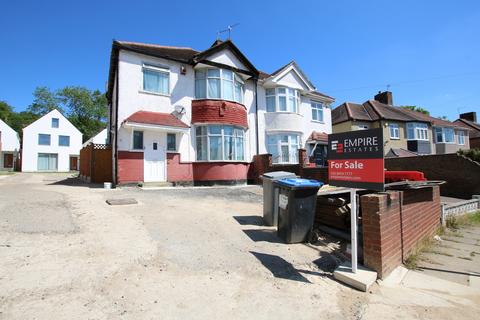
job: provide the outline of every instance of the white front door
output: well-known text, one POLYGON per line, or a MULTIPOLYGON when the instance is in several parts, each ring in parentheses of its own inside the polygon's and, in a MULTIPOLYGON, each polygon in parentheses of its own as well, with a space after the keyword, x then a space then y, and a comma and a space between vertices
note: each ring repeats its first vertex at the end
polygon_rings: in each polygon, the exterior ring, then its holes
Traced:
POLYGON ((144 162, 144 182, 161 182, 166 181, 166 161, 165 134, 159 133, 146 133, 145 141, 144 162))

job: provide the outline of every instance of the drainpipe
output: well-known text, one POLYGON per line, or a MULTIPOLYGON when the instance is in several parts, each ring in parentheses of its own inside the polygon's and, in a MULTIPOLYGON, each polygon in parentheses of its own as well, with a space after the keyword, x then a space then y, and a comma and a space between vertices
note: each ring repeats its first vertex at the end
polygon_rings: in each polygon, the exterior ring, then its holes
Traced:
POLYGON ((259 155, 259 134, 258 115, 258 98, 257 93, 258 95, 257 88, 258 79, 256 77, 252 80, 254 81, 255 95, 255 118, 256 136, 256 154, 259 155))
POLYGON ((113 175, 114 184, 116 185, 118 180, 118 120, 119 90, 119 73, 120 75, 119 69, 120 65, 119 64, 119 58, 120 52, 118 53, 117 62, 117 66, 116 87, 116 93, 115 120, 115 140, 113 153, 114 155, 114 171, 115 171, 113 175))

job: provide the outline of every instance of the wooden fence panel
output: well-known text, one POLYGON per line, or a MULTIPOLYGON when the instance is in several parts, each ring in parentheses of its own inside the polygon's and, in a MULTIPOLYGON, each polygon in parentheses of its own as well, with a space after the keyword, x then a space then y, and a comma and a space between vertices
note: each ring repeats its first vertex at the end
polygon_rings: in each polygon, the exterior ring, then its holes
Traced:
POLYGON ((80 176, 90 182, 95 183, 112 182, 112 149, 110 145, 96 144, 90 144, 81 149, 80 154, 80 176))

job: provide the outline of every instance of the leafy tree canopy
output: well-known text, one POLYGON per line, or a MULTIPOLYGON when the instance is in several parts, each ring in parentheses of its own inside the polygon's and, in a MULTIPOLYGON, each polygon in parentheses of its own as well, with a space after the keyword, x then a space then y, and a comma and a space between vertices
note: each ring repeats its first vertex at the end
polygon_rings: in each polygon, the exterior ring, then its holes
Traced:
POLYGON ((400 107, 409 110, 415 111, 428 115, 430 114, 429 111, 421 107, 416 106, 412 105, 408 105, 406 106, 402 106, 400 107))
POLYGON ((52 92, 49 88, 45 87, 37 87, 33 93, 34 99, 33 103, 26 110, 38 116, 42 116, 55 109, 57 109, 63 113, 63 111, 59 104, 59 100, 55 92, 52 92))
POLYGON ((11 116, 13 112, 13 108, 6 102, 4 101, 0 101, 0 120, 1 118, 4 122, 9 123, 11 116))

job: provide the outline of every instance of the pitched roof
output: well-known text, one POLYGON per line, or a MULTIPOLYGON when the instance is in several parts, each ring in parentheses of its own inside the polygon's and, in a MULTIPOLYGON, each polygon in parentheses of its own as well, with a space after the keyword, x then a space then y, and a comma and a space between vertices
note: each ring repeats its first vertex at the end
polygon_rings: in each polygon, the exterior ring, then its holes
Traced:
POLYGON ((328 142, 328 134, 324 132, 321 132, 313 131, 307 140, 308 141, 313 141, 328 142))
POLYGON ((471 139, 472 138, 480 138, 480 124, 473 122, 469 120, 463 119, 460 118, 460 119, 455 120, 454 123, 456 124, 460 127, 471 130, 469 135, 471 139))
POLYGON ((459 127, 455 123, 427 115, 420 112, 381 103, 375 100, 369 100, 362 104, 349 103, 347 102, 334 109, 332 113, 332 124, 336 124, 347 121, 352 120, 366 121, 391 120, 406 122, 424 122, 429 123, 434 126, 447 127, 459 127))
POLYGON ((249 68, 249 71, 253 72, 253 74, 258 75, 258 71, 255 67, 246 57, 234 44, 231 40, 222 41, 220 40, 216 40, 211 47, 205 50, 194 55, 193 60, 192 58, 193 63, 198 63, 206 59, 210 55, 225 49, 229 49, 245 66, 249 68))
POLYGON ((386 153, 385 158, 405 157, 419 156, 418 155, 418 154, 414 152, 401 148, 391 148, 387 154, 386 153))
POLYGON ((144 111, 138 111, 129 116, 124 122, 129 122, 145 124, 164 126, 171 127, 189 128, 189 126, 177 118, 173 115, 168 113, 164 113, 144 111))

